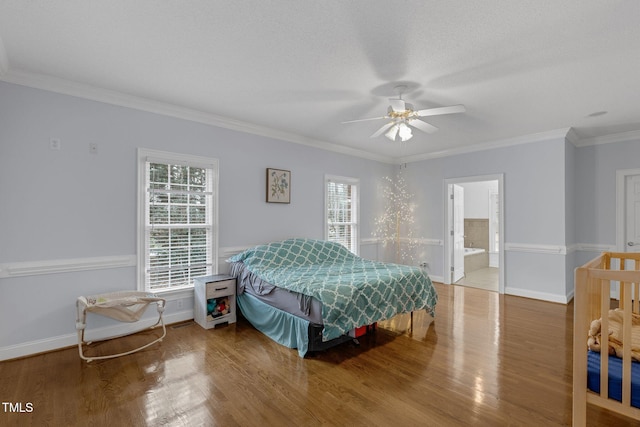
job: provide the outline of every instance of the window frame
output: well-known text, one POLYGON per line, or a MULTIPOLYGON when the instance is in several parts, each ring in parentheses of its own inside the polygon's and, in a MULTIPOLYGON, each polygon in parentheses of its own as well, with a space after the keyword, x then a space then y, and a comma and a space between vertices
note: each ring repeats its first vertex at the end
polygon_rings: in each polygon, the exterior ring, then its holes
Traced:
POLYGON ((211 264, 211 274, 218 274, 218 245, 219 231, 218 216, 219 194, 219 163, 218 159, 201 156, 175 153, 149 149, 139 148, 137 155, 138 170, 137 193, 138 204, 137 243, 138 252, 137 269, 137 289, 141 291, 167 295, 193 291, 193 282, 186 286, 172 287, 165 289, 155 289, 151 290, 146 288, 147 241, 146 236, 147 226, 147 190, 148 186, 147 177, 147 163, 177 164, 187 166, 211 169, 212 188, 211 207, 209 215, 211 223, 210 258, 205 261, 211 264))
POLYGON ((348 185, 352 187, 352 207, 351 230, 351 248, 347 248, 355 254, 359 256, 360 248, 360 181, 358 178, 332 175, 325 175, 324 184, 324 236, 325 240, 329 240, 329 193, 328 184, 331 182, 348 185))

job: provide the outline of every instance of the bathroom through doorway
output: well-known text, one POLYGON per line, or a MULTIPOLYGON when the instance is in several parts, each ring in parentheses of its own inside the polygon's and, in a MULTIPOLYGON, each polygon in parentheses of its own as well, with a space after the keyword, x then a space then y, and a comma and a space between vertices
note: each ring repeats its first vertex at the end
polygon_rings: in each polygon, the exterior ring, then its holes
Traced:
POLYGON ((504 243, 503 186, 503 174, 450 179, 445 180, 446 207, 445 254, 445 283, 480 288, 496 292, 504 293, 504 258, 503 251, 504 243))

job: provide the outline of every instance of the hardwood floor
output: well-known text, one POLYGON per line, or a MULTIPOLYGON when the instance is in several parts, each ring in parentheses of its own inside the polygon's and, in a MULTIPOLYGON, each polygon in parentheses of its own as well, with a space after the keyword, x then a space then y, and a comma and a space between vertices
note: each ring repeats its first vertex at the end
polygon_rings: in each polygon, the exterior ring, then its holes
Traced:
POLYGON ((480 269, 465 273, 465 277, 456 282, 456 284, 497 292, 499 291, 499 268, 492 267, 480 268, 480 269))
MULTIPOLYGON (((549 426, 571 424, 572 334, 573 307, 499 294, 478 289, 436 284, 440 296, 434 323, 422 312, 415 313, 413 331, 409 330, 408 314, 380 323, 376 333, 362 338, 358 347, 349 343, 303 359, 295 351, 274 343, 242 319, 233 325, 206 331, 192 322, 170 327, 163 343, 129 356, 87 364, 79 359, 76 347, 17 360, 0 362, 0 399, 28 409, 31 403, 32 412, 13 413, 0 409, 0 425, 89 425, 256 426, 260 425, 323 426, 337 425, 396 426, 514 425, 549 426)), ((591 425, 634 425, 633 421, 590 406, 587 414, 591 425)), ((98 344, 97 351, 112 351, 136 344, 145 333, 98 344)))

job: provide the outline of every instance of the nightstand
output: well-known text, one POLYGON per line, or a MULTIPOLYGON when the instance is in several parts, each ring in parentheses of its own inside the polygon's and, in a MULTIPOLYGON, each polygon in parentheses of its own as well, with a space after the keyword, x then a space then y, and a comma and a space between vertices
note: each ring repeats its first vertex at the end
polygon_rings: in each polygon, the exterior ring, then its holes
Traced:
POLYGON ((236 322, 236 278, 228 275, 214 275, 210 276, 205 276, 194 279, 194 321, 204 328, 208 329, 213 328, 219 324, 226 323, 231 324, 236 322))

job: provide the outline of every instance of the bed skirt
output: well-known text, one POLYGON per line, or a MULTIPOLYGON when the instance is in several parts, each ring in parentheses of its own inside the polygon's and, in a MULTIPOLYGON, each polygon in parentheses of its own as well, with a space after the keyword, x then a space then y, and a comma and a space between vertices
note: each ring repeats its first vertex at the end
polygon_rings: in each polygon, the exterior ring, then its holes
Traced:
POLYGON ((353 341, 352 337, 345 335, 329 341, 322 341, 322 325, 316 324, 271 306, 246 293, 243 293, 237 296, 237 305, 244 317, 258 330, 276 342, 289 348, 297 349, 300 357, 304 357, 309 352, 324 350, 347 341, 353 341))

